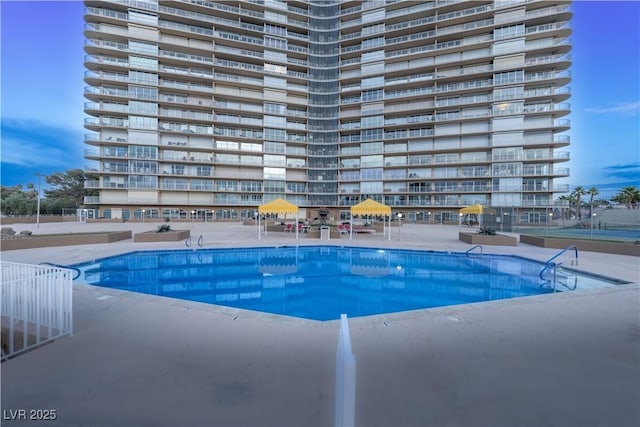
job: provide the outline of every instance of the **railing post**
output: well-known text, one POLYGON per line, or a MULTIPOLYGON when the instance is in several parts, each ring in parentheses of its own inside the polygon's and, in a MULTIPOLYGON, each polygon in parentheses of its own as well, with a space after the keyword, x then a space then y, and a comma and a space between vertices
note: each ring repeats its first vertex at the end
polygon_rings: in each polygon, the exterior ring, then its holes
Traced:
POLYGON ((356 362, 355 357, 352 352, 348 322, 346 314, 341 314, 340 323, 340 328, 336 358, 336 392, 335 415, 335 427, 347 427, 355 425, 355 403, 356 381, 356 362))

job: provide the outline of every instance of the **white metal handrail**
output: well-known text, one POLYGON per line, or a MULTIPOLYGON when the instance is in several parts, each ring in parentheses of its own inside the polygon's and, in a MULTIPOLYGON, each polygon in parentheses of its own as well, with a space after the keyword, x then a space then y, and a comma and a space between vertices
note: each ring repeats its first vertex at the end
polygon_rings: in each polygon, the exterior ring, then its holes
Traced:
POLYGON ((73 332, 72 305, 72 283, 74 272, 68 269, 52 266, 43 266, 5 262, 1 262, 2 280, 0 284, 0 312, 2 320, 2 361, 6 359, 63 336, 72 336, 73 332))

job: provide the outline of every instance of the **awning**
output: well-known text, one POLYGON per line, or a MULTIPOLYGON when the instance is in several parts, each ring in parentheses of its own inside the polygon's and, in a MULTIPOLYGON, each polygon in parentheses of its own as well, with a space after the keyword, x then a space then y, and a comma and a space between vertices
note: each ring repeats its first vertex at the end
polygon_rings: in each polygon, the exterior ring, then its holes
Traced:
MULTIPOLYGON (((298 222, 298 213, 299 209, 298 206, 281 198, 279 198, 272 201, 259 206, 258 209, 259 214, 258 219, 258 239, 262 238, 261 237, 260 230, 260 215, 269 214, 296 214, 296 225, 298 222)), ((296 239, 298 239, 299 227, 295 226, 296 239)))
MULTIPOLYGON (((391 207, 378 202, 372 199, 368 199, 364 201, 355 205, 350 208, 351 217, 353 218, 354 215, 378 215, 387 216, 389 221, 388 234, 389 241, 391 238, 391 207)), ((354 238, 353 237, 353 225, 351 219, 350 234, 350 239, 354 238)), ((385 226, 384 219, 383 220, 383 227, 385 226)), ((386 229, 384 232, 387 233, 386 229)))
POLYGON ((483 206, 479 204, 475 204, 461 209, 458 211, 462 214, 477 214, 479 215, 483 213, 483 206))
POLYGON ((279 198, 272 201, 259 206, 258 209, 259 214, 297 214, 299 210, 298 206, 281 198, 279 198))
POLYGON ((350 211, 352 215, 391 215, 391 208, 388 206, 378 202, 372 199, 368 199, 364 201, 351 207, 350 211))

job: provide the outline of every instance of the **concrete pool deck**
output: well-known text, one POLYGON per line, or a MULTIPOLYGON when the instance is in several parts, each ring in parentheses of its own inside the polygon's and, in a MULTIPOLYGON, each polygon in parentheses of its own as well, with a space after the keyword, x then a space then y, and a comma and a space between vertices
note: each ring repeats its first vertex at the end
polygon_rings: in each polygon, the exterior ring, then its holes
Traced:
MULTIPOLYGON (((76 284, 74 288, 74 334, 1 364, 3 425, 116 426, 326 426, 334 424, 335 366, 338 321, 316 322, 76 284), (57 409, 57 421, 37 422, 6 420, 7 411, 18 409, 57 409)), ((350 319, 351 338, 357 363, 356 426, 635 426, 640 424, 640 262, 637 257, 581 252, 578 269, 633 282, 606 288, 350 319)), ((391 242, 377 235, 327 241, 271 232, 258 241, 255 227, 217 223, 174 223, 172 229, 190 228, 195 239, 202 234, 205 247, 262 246, 306 244, 389 247, 462 252, 472 246, 458 240, 458 226, 406 224, 393 230, 391 242)), ((135 250, 184 248, 184 243, 135 243, 129 240, 107 244, 49 248, 2 252, 2 260, 29 263, 49 262, 69 264, 135 250)), ((153 230, 158 224, 59 224, 40 224, 39 233, 55 233, 130 229, 134 232, 153 230)), ((544 261, 559 251, 520 244, 514 247, 485 246, 484 253, 508 253, 544 261)), ((13 229, 37 231, 35 225, 15 224, 13 229)))

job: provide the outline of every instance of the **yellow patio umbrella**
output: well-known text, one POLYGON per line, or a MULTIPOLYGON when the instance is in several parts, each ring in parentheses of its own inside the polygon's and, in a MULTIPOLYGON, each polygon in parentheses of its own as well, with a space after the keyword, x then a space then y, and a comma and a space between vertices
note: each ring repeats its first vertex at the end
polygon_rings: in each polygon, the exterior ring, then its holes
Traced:
MULTIPOLYGON (((352 221, 353 215, 377 215, 388 216, 389 220, 389 232, 388 239, 391 240, 390 232, 391 228, 390 224, 391 218, 391 208, 388 206, 376 201, 372 199, 368 199, 355 205, 350 208, 351 215, 350 228, 350 239, 352 239, 353 231, 353 226, 352 221)), ((385 226, 384 219, 383 221, 383 227, 385 226)))
POLYGON ((476 204, 460 209, 460 211, 459 212, 463 214, 475 214, 479 215, 482 214, 483 210, 483 206, 480 204, 476 204))
POLYGON ((277 198, 258 207, 259 216, 258 217, 258 239, 262 238, 260 237, 260 215, 267 214, 296 214, 296 239, 298 239, 298 213, 299 209, 298 206, 281 198, 277 198))
POLYGON ((479 221, 479 225, 482 226, 482 215, 484 211, 488 209, 493 210, 485 207, 480 204, 475 204, 470 206, 463 208, 459 210, 459 226, 461 226, 462 216, 465 214, 473 214, 478 215, 479 221))

